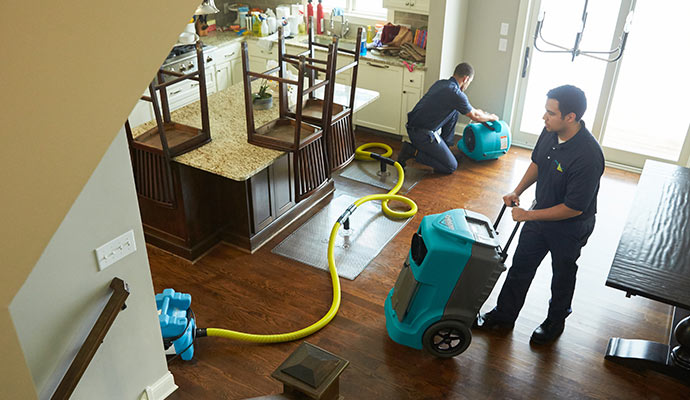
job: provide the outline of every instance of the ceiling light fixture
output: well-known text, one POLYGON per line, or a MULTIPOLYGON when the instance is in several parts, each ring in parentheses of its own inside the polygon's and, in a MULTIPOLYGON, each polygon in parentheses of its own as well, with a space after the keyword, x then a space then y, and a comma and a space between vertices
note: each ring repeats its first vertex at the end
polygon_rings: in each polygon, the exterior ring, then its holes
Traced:
POLYGON ((609 51, 585 51, 580 49, 580 45, 585 27, 588 13, 587 12, 588 0, 585 0, 581 24, 576 34, 574 46, 570 48, 546 41, 542 35, 542 29, 544 24, 545 14, 544 10, 540 11, 534 36, 534 48, 540 52, 549 53, 571 53, 573 62, 577 55, 582 55, 608 62, 616 62, 622 57, 625 47, 632 22, 633 10, 630 10, 627 16, 623 31, 619 41, 618 47, 609 51), (538 39, 541 39, 541 41, 560 50, 545 50, 538 47, 538 39), (607 55, 605 56, 597 56, 599 55, 607 55))

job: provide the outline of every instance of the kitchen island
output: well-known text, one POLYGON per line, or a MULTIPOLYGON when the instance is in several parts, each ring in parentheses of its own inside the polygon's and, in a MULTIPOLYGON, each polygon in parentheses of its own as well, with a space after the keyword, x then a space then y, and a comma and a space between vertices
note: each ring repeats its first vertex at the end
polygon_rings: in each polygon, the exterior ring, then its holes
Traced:
MULTIPOLYGON (((147 242, 193 261, 221 240, 249 251, 253 252, 296 219, 334 191, 332 179, 319 190, 299 203, 295 202, 291 154, 247 144, 247 134, 243 86, 238 84, 208 96, 211 139, 209 143, 173 159, 172 170, 175 201, 172 206, 163 205, 139 195, 140 210, 147 242)), ((171 113, 172 121, 191 126, 201 126, 200 107, 198 101, 171 113)), ((354 111, 358 111, 377 99, 378 92, 357 88, 354 111)), ((260 126, 278 117, 278 107, 275 103, 271 110, 254 110, 255 125, 260 126)), ((337 104, 348 104, 350 87, 337 84, 334 99, 337 104)), ((149 122, 133 129, 134 138, 155 126, 155 122, 149 122)))

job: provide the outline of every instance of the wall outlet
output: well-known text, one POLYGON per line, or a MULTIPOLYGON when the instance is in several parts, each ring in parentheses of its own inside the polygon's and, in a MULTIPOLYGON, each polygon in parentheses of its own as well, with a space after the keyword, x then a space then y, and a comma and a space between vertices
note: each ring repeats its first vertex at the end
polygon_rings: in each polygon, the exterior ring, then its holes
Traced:
POLYGON ((500 35, 502 36, 506 36, 508 35, 509 25, 508 23, 501 23, 500 31, 500 35))
POLYGON ((133 230, 131 230, 96 249, 95 249, 99 270, 102 270, 128 255, 136 251, 136 245, 133 230))
POLYGON ((507 50, 507 43, 508 43, 507 39, 503 38, 500 38, 499 40, 498 51, 502 52, 506 52, 507 50))

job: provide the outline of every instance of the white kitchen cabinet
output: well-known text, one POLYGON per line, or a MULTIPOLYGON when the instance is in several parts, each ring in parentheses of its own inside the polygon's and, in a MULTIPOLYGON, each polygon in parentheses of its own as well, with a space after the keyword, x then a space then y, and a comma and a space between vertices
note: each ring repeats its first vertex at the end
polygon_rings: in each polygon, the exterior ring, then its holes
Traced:
POLYGON ((357 87, 378 91, 381 96, 375 102, 359 111, 355 115, 355 124, 382 131, 400 135, 402 98, 401 92, 403 77, 403 67, 389 65, 378 62, 361 60, 357 80, 357 87))
POLYGON ((383 0, 383 7, 386 8, 419 14, 429 15, 430 5, 430 0, 383 0))
MULTIPOLYGON (((199 82, 191 80, 185 80, 167 87, 167 93, 170 110, 172 111, 199 100, 199 82)), ((206 78, 207 95, 215 93, 216 89, 215 70, 214 66, 205 66, 206 78)))
POLYGON ((269 69, 266 67, 268 60, 273 60, 277 62, 277 45, 272 46, 270 51, 258 45, 257 41, 249 39, 247 40, 249 56, 250 66, 250 70, 253 72, 257 72, 261 73, 269 69))
POLYGON ((407 113, 410 112, 421 98, 423 94, 424 72, 419 70, 410 71, 405 68, 403 75, 401 119, 400 124, 400 130, 403 141, 409 141, 406 128, 405 126, 407 122, 407 113))
POLYGON ((230 61, 231 80, 231 84, 235 84, 243 81, 243 75, 242 62, 240 57, 237 58, 230 61))
POLYGON ((215 65, 213 65, 217 90, 220 91, 241 80, 242 76, 240 49, 240 42, 233 42, 219 47, 214 54, 215 65))
POLYGON ((400 132, 403 141, 409 141, 409 139, 406 128, 407 118, 407 113, 410 112, 421 98, 422 96, 421 90, 417 88, 403 87, 402 96, 401 114, 400 123, 400 132))
POLYGON ((227 62, 217 63, 214 68, 215 72, 215 78, 217 91, 224 90, 232 84, 232 77, 231 62, 229 61, 227 62))

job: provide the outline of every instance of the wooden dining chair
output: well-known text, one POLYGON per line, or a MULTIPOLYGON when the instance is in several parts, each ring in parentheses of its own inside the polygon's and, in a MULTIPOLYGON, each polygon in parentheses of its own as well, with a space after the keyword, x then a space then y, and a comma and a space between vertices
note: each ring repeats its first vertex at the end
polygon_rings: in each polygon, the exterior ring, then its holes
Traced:
POLYGON ((197 55, 197 71, 186 74, 160 69, 155 77, 149 85, 149 96, 142 96, 141 99, 151 102, 157 125, 137 137, 133 137, 129 121, 124 122, 129 146, 136 187, 138 195, 159 204, 171 207, 175 207, 175 188, 171 166, 172 158, 188 152, 205 144, 211 140, 203 50, 201 42, 197 41, 195 46, 197 55), (193 127, 172 121, 167 92, 167 87, 187 79, 199 82, 199 90, 202 128, 193 127), (165 81, 165 75, 174 77, 165 81))
MULTIPOLYGON (((321 126, 324 131, 329 162, 329 171, 333 172, 346 166, 354 159, 355 151, 355 144, 353 115, 357 77, 363 33, 361 26, 357 32, 354 51, 337 46, 333 62, 333 67, 325 71, 326 80, 331 81, 330 90, 325 90, 322 98, 318 98, 314 92, 309 93, 309 97, 302 109, 302 117, 304 121, 321 126), (334 102, 337 75, 351 69, 352 73, 347 104, 339 104, 334 102), (354 57, 354 61, 337 69, 337 55, 348 55, 354 57), (328 110, 323 106, 328 103, 328 110)), ((293 55, 287 54, 279 55, 284 61, 295 60, 303 55, 307 56, 306 60, 311 63, 320 61, 315 59, 315 52, 317 48, 327 48, 330 46, 319 43, 315 40, 313 28, 314 24, 310 22, 308 34, 308 48, 303 52, 293 55)), ((316 70, 312 69, 308 71, 309 86, 313 86, 316 81, 316 70)), ((279 47, 283 47, 280 42, 285 40, 279 35, 279 47)), ((289 116, 294 116, 294 112, 288 112, 289 116)))
MULTIPOLYGON (((304 78, 309 70, 326 73, 334 64, 337 43, 328 46, 328 60, 313 62, 303 55, 295 59, 285 60, 284 41, 279 41, 279 66, 261 73, 249 71, 249 59, 247 42, 243 42, 241 50, 243 73, 248 143, 259 146, 293 153, 295 186, 295 198, 297 202, 307 197, 327 183, 330 178, 330 171, 322 125, 308 123, 303 120, 303 97, 321 88, 330 89, 331 80, 327 79, 307 86, 304 78), (278 82, 279 116, 258 128, 255 126, 252 89, 252 82, 258 79, 278 82), (296 87, 295 113, 288 113, 288 84, 296 87), (285 62, 295 65, 298 71, 298 79, 293 80, 286 78, 285 62), (324 68, 316 64, 325 64, 324 68), (278 76, 272 75, 278 72, 278 76)), ((323 103, 323 112, 327 113, 329 104, 323 103)), ((282 37, 282 27, 278 35, 282 37)))

